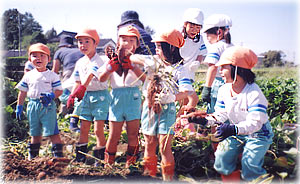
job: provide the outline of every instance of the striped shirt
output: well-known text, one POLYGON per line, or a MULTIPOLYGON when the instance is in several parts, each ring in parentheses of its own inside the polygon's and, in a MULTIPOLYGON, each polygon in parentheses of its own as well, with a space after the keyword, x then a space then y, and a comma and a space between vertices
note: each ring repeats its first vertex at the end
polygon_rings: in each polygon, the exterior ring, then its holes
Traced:
POLYGON ((238 128, 239 135, 248 135, 254 133, 262 128, 263 124, 267 123, 269 118, 267 113, 267 109, 268 103, 265 97, 260 89, 257 84, 253 83, 254 84, 246 84, 242 92, 235 96, 231 98, 231 93, 232 83, 227 83, 219 89, 218 96, 215 108, 215 112, 213 113, 219 122, 225 122, 228 118, 231 123, 236 125, 238 128))
POLYGON ((59 76, 55 73, 47 69, 45 72, 40 72, 36 69, 33 69, 25 74, 21 80, 17 85, 16 88, 22 91, 23 91, 27 92, 27 96, 30 98, 40 98, 40 94, 42 93, 46 93, 53 92, 57 90, 62 90, 62 87, 61 82, 59 76))

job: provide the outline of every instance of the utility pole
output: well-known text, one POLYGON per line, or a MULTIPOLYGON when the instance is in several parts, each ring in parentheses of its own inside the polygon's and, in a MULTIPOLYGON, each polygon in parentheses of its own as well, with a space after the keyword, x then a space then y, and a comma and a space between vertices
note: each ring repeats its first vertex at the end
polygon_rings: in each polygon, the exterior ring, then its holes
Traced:
POLYGON ((19 49, 18 48, 19 51, 19 58, 21 55, 21 31, 20 18, 20 14, 18 11, 18 24, 19 38, 19 47, 18 45, 19 49))

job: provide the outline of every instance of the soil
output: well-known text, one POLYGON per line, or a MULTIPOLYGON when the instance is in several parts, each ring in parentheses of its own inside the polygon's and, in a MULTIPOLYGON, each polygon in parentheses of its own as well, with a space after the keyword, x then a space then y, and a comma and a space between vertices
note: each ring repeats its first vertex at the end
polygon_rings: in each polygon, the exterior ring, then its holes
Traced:
MULTIPOLYGON (((91 158, 85 163, 74 162, 74 158, 73 153, 64 152, 65 158, 62 160, 58 160, 52 157, 44 156, 37 157, 30 161, 21 153, 14 151, 2 151, 2 168, 1 179, 5 182, 16 182, 21 183, 36 182, 57 183, 92 182, 114 182, 121 183, 134 182, 161 183, 162 181, 161 175, 156 178, 142 175, 142 168, 139 159, 136 166, 133 166, 126 170, 124 166, 125 164, 123 154, 127 148, 127 144, 122 144, 118 146, 118 153, 119 157, 116 158, 116 164, 109 168, 105 168, 102 166, 95 167, 91 158)), ((69 145, 75 146, 76 139, 71 133, 64 133, 60 136, 66 144, 65 147, 69 145)), ((46 140, 45 139, 41 145, 45 145, 46 140)))

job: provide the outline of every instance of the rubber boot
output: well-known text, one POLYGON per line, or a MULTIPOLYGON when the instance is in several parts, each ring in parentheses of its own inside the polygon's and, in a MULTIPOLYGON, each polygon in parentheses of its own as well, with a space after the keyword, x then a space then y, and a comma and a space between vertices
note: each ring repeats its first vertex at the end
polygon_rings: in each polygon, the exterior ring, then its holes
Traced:
MULTIPOLYGON (((93 150, 93 156, 101 160, 104 160, 105 147, 102 148, 93 150)), ((95 160, 95 166, 98 167, 102 165, 101 162, 100 162, 97 160, 95 160)))
POLYGON ((79 117, 77 116, 72 115, 70 118, 70 127, 69 128, 71 131, 79 133, 80 132, 80 128, 78 126, 79 117))
POLYGON ((154 157, 145 157, 143 158, 144 172, 143 174, 146 175, 148 175, 152 177, 156 177, 157 169, 157 156, 152 156, 154 157))
POLYGON ((105 149, 104 158, 104 162, 109 165, 112 165, 115 161, 115 159, 116 153, 111 153, 106 150, 105 149))
POLYGON ((87 145, 89 144, 85 143, 83 144, 77 144, 76 147, 75 151, 76 155, 76 159, 74 159, 78 162, 85 162, 86 160, 86 155, 83 154, 78 151, 80 151, 84 153, 87 153, 88 152, 87 145))
POLYGON ((63 157, 63 144, 54 144, 52 145, 52 149, 51 152, 52 150, 52 155, 55 157, 63 157))
POLYGON ((126 156, 126 166, 124 167, 129 168, 129 166, 135 164, 137 157, 137 155, 139 151, 139 147, 138 145, 136 146, 130 146, 128 145, 126 156))
POLYGON ((240 170, 236 170, 231 173, 232 174, 226 175, 222 175, 221 173, 222 182, 225 183, 239 183, 241 182, 240 173, 241 175, 240 170))
POLYGON ((169 163, 165 164, 161 164, 162 172, 163 181, 172 181, 173 179, 175 166, 174 163, 169 163))
POLYGON ((29 143, 27 147, 29 152, 28 159, 29 160, 31 160, 39 155, 39 151, 41 143, 40 145, 40 143, 32 144, 29 143))

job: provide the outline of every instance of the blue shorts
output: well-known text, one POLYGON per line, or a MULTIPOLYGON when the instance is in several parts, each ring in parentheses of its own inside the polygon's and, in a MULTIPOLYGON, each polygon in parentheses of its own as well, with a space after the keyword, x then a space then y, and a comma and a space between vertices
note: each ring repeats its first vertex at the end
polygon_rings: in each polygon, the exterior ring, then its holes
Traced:
POLYGON ((123 88, 120 88, 112 89, 111 94, 112 98, 112 102, 110 107, 109 110, 109 121, 114 121, 119 122, 136 120, 137 119, 141 119, 141 93, 138 87, 127 87, 123 88))
POLYGON ((59 96, 59 99, 61 103, 66 105, 68 100, 69 96, 71 93, 68 89, 64 89, 62 94, 63 95, 59 96))
POLYGON ((27 106, 27 116, 29 121, 30 133, 31 136, 49 136, 59 134, 56 111, 56 105, 54 101, 51 102, 48 107, 43 107, 43 105, 40 101, 40 99, 30 99, 27 106))
POLYGON ((148 103, 146 100, 143 105, 142 119, 141 121, 142 133, 146 135, 150 135, 167 134, 174 134, 173 127, 172 127, 176 120, 176 108, 175 103, 163 104, 162 107, 162 111, 160 115, 155 114, 155 119, 151 120, 149 112, 148 103))
POLYGON ((81 103, 80 106, 81 111, 80 112, 80 119, 86 120, 89 121, 103 120, 107 120, 110 102, 111 102, 111 97, 108 91, 109 90, 101 90, 99 91, 87 91, 83 98, 81 103))

